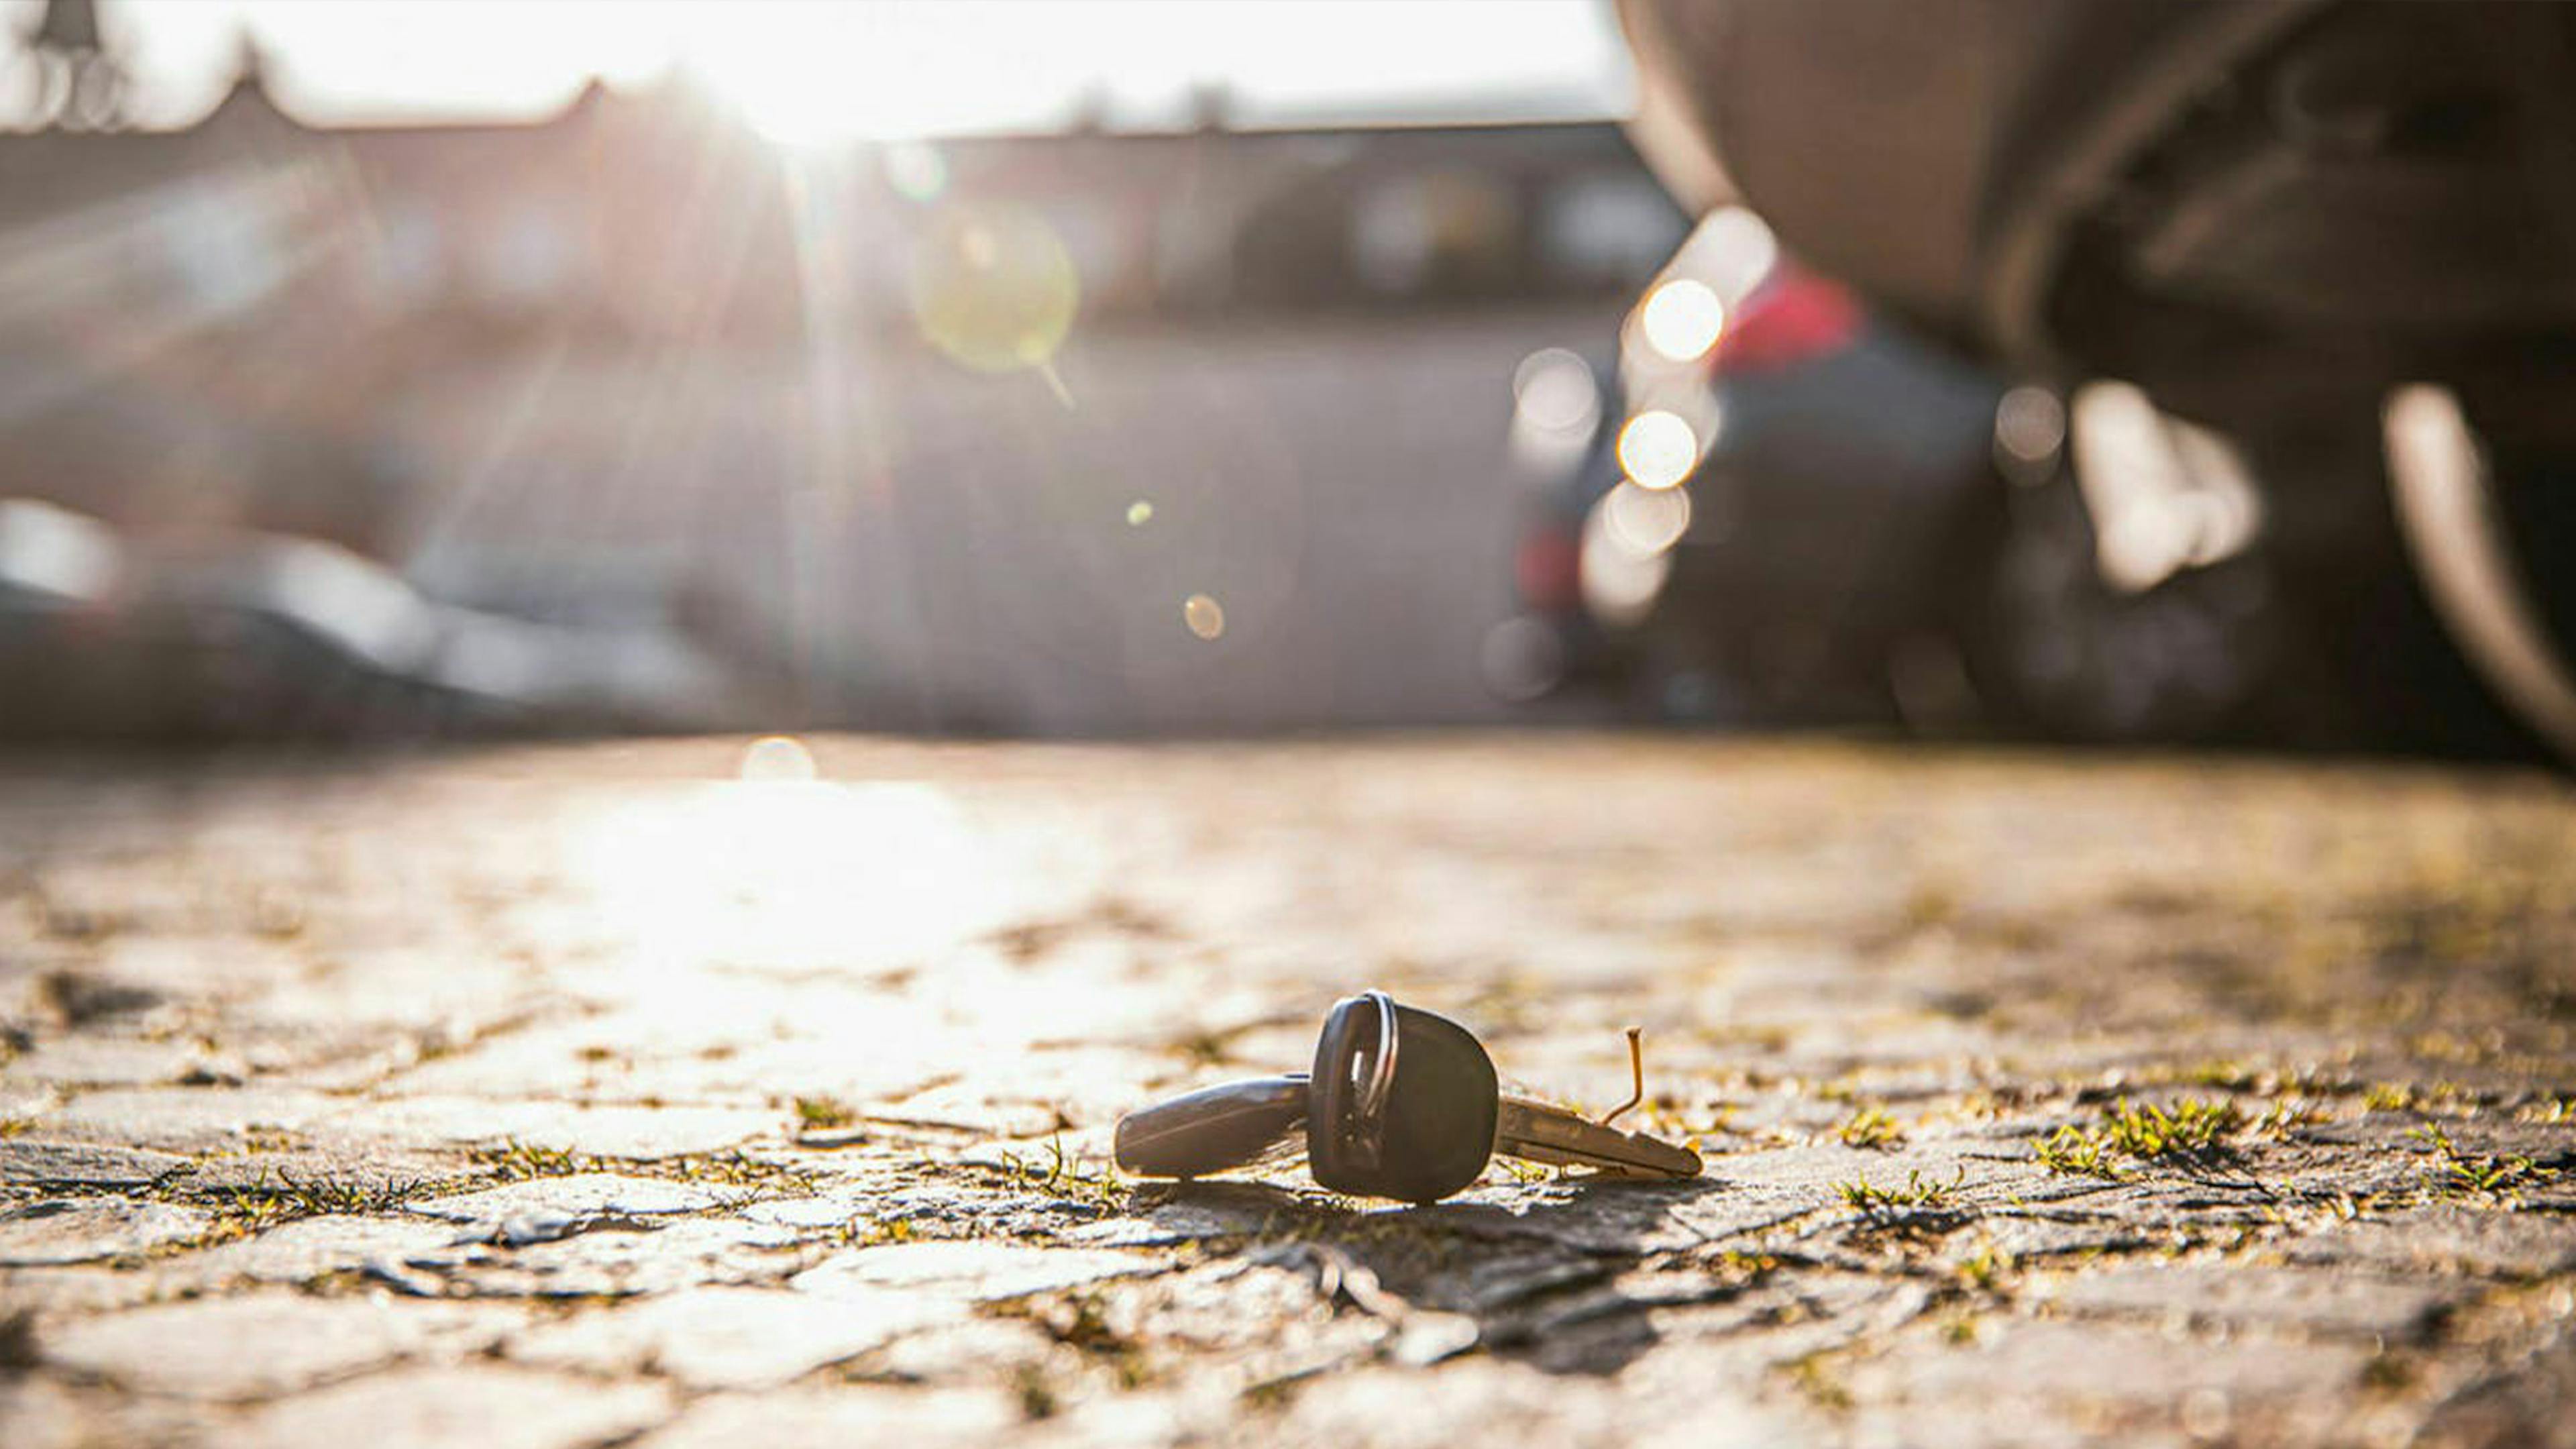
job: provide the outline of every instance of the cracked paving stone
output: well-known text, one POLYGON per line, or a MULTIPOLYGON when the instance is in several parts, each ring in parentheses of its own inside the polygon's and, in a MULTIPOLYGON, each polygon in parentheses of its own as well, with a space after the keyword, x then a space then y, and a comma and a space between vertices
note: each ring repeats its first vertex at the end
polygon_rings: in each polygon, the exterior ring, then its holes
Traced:
POLYGON ((184 1184, 188 1191, 200 1197, 245 1193, 258 1196, 301 1187, 330 1187, 395 1198, 456 1174, 463 1165, 455 1156, 393 1148, 374 1151, 289 1147, 276 1149, 220 1153, 194 1159, 184 1184))
POLYGON ((193 1207, 110 1196, 42 1200, 0 1210, 0 1267, 71 1264, 139 1253, 204 1234, 213 1221, 209 1213, 193 1207))
POLYGON ((1674 1338, 1688 1337, 1707 1322, 1733 1322, 1749 1302, 1757 1312, 1791 1324, 1813 1321, 1830 1325, 1844 1336, 1887 1330, 1910 1321, 1928 1301, 1932 1290, 1918 1280, 1895 1278, 1869 1272, 1819 1268, 1808 1272, 1776 1274, 1738 1302, 1719 1302, 1712 1306, 1687 1305, 1655 1314, 1657 1325, 1670 1324, 1674 1338))
POLYGON ((341 1111, 315 1126, 317 1133, 369 1141, 487 1146, 513 1142, 539 1148, 634 1160, 647 1160, 722 1152, 781 1130, 782 1115, 774 1111, 708 1107, 578 1106, 542 1101, 502 1101, 465 1097, 396 1097, 341 1111))
POLYGON ((104 1137, 126 1144, 182 1152, 204 1152, 232 1146, 256 1132, 295 1130, 340 1104, 318 1092, 287 1089, 201 1087, 197 1088, 122 1088, 83 1092, 41 1120, 46 1131, 86 1137, 104 1137))
POLYGON ((516 1319, 514 1312, 488 1305, 395 1303, 375 1296, 325 1298, 272 1292, 172 1302, 87 1318, 41 1330, 40 1351, 46 1361, 144 1392, 228 1400, 264 1399, 402 1359, 467 1354, 497 1339, 516 1319))
POLYGON ((1614 1276, 1613 1266, 1599 1259, 1571 1253, 1553 1245, 1534 1245, 1527 1250, 1507 1251, 1471 1264, 1438 1285, 1441 1305, 1482 1316, 1505 1310, 1539 1296, 1551 1295, 1608 1281, 1614 1276))
POLYGON ((2261 1341, 2225 1349, 2191 1335, 2139 1327, 2038 1320, 1984 1323, 1972 1343, 1954 1343, 1919 1333, 1883 1356, 1858 1358, 1825 1380, 1865 1405, 1915 1404, 1917 1409, 1897 1417, 1871 1416, 1879 1438, 1928 1445, 2059 1444, 2090 1435, 2129 1442, 2182 1441, 2186 1409, 2221 1432, 2256 1405, 2286 1441, 2327 1442, 2356 1394, 2371 1349, 2349 1341, 2261 1341))
POLYGON ((1050 1334, 1026 1318, 982 1315, 961 1317, 904 1334, 843 1368, 850 1378, 893 1383, 987 1388, 1016 1379, 1042 1376, 1050 1363, 1069 1351, 1050 1334))
POLYGON ((412 1254, 429 1252, 452 1243, 457 1233, 451 1225, 416 1218, 326 1215, 294 1220, 194 1253, 173 1267, 209 1282, 236 1277, 266 1283, 300 1283, 329 1273, 355 1270, 377 1261, 398 1263, 412 1254))
POLYGON ((971 1301, 994 1301, 1083 1285, 1111 1278, 1164 1271, 1170 1260, 1111 1250, 1044 1247, 1017 1243, 956 1240, 880 1245, 841 1252, 790 1280, 794 1289, 819 1294, 840 1294, 854 1289, 898 1288, 971 1301))
POLYGON ((240 1020, 265 1031, 296 1037, 318 1036, 346 1042, 411 1033, 433 1024, 441 1042, 471 1041, 488 1030, 520 1018, 543 999, 532 996, 523 966, 486 957, 484 953, 407 949, 372 949, 356 954, 355 968, 301 976, 278 982, 239 1005, 240 1020))
POLYGON ((10 1077, 68 1086, 99 1087, 147 1086, 174 1083, 207 1070, 221 1070, 202 1047, 190 1041, 90 1036, 73 1036, 42 1041, 7 1064, 10 1077))
POLYGON ((60 1104, 61 1094, 54 1086, 41 1083, 0 1079, 0 1121, 35 1124, 60 1104))
POLYGON ((2076 1216, 2047 1216, 2019 1214, 1986 1218, 1983 1225, 1993 1248, 2016 1258, 2035 1259, 2093 1253, 2124 1253, 2154 1246, 2164 1238, 2159 1224, 2123 1217, 2110 1212, 2094 1212, 2076 1216))
POLYGON ((2418 1172, 2435 1166, 2437 1155, 2421 1134, 2429 1128, 2439 1130, 2463 1156, 2522 1155, 2543 1167, 2576 1168, 2576 1132, 2569 1123, 2550 1124, 2497 1119, 2451 1119, 2423 1122, 2408 1114, 2374 1114, 2354 1122, 2321 1124, 2308 1128, 2303 1135, 2318 1143, 2353 1146, 2380 1146, 2392 1149, 2390 1160, 2418 1172))
MULTIPOLYGON (((1204 1355, 1227 1366, 1219 1381, 1242 1387, 1294 1378, 1375 1357, 1428 1362, 1463 1349, 1474 1334, 1474 1324, 1454 1314, 1422 1311, 1391 1299, 1403 1316, 1394 1322, 1353 1305, 1339 1306, 1323 1294, 1312 1270, 1225 1258, 1155 1276, 1119 1279, 1033 1299, 1024 1309, 1033 1321, 1056 1324, 1115 1323, 1121 1340, 1140 1356, 1204 1355)), ((887 1356, 889 1366, 929 1346, 927 1342, 903 1344, 887 1356)), ((1344 1267, 1342 1283, 1349 1284, 1353 1270, 1344 1267)))
POLYGON ((799 1251, 800 1239, 787 1229, 735 1219, 678 1217, 624 1219, 613 1216, 589 1219, 584 1231, 516 1248, 488 1244, 490 1235, 478 1229, 451 1239, 442 1249, 406 1255, 400 1267, 418 1272, 393 1275, 441 1284, 441 1291, 481 1296, 606 1297, 673 1292, 704 1284, 770 1284, 809 1264, 820 1249, 799 1251))
MULTIPOLYGON (((1249 1442, 1302 1445, 1366 1444, 1394 1449, 1450 1449, 1484 1440, 1538 1444, 1657 1443, 1651 1429, 1616 1409, 1620 1389, 1615 1381, 1532 1375, 1496 1359, 1468 1357, 1423 1372, 1376 1366, 1318 1379, 1299 1387, 1286 1413, 1244 1438, 1249 1442), (1622 1426, 1616 1434, 1604 1431, 1613 1422, 1622 1426)), ((1670 1425, 1661 1442, 1717 1449, 1754 1449, 1804 1441, 1807 1437, 1767 1411, 1711 1394, 1670 1425)))
MULTIPOLYGON (((1102 1219, 1099 1206, 987 1182, 975 1183, 939 1182, 925 1186, 905 1186, 871 1177, 858 1186, 834 1185, 808 1198, 782 1198, 743 1206, 740 1214, 755 1219, 805 1225, 902 1224, 928 1238, 978 1237, 999 1238, 1052 1237, 1073 1225, 1102 1219)), ((811 1153, 798 1161, 809 1168, 816 1160, 811 1153)))
POLYGON ((2489 1211, 2470 1209, 2426 1209, 2370 1216, 2335 1225, 2292 1245, 2286 1253, 2293 1262, 2325 1268, 2360 1266, 2386 1273, 2432 1272, 2459 1270, 2506 1277, 2537 1278, 2576 1272, 2576 1224, 2562 1214, 2489 1211))
POLYGON ((1061 1129, 1107 1126, 1132 1102, 1132 1089, 1122 1079, 1133 1063, 1133 1050, 1048 1046, 995 1060, 968 1080, 930 1088, 892 1103, 885 1115, 950 1124, 995 1138, 1040 1140, 1061 1129))
POLYGON ((800 1231, 845 1229, 855 1222, 873 1221, 885 1202, 877 1190, 819 1192, 811 1196, 782 1198, 742 1205, 735 1214, 744 1220, 800 1231))
POLYGON ((92 1143, 17 1138, 0 1139, 0 1184, 46 1188, 73 1187, 104 1188, 145 1186, 192 1168, 192 1158, 153 1150, 92 1143))
POLYGON ((29 1268, 0 1268, 0 1319, 24 1310, 51 1316, 107 1311, 158 1300, 184 1287, 160 1272, 123 1271, 104 1267, 37 1267, 29 1268))
POLYGON ((184 1401, 143 1399, 102 1386, 69 1384, 37 1376, 0 1375, 0 1429, 5 1429, 8 1449, 96 1449, 104 1444, 181 1445, 193 1442, 198 1434, 198 1406, 184 1401))
POLYGON ((649 1382, 598 1384, 495 1364, 397 1369, 314 1390, 256 1409, 218 1431, 220 1441, 244 1449, 328 1449, 360 1443, 368 1449, 435 1449, 470 1444, 479 1449, 568 1449, 614 1441, 664 1420, 671 1410, 668 1388, 649 1382))
POLYGON ((479 1191, 420 1200, 405 1205, 406 1212, 453 1221, 498 1224, 513 1218, 557 1214, 671 1215, 703 1211, 755 1195, 747 1189, 599 1172, 527 1179, 479 1191))
POLYGON ((1176 1191, 1189 1194, 1072 1229, 1063 1235, 1067 1241, 1095 1248, 1132 1248, 1165 1247, 1217 1238, 1239 1237, 1263 1231, 1277 1218, 1282 1206, 1280 1199, 1269 1191, 1250 1198, 1215 1197, 1211 1194, 1227 1190, 1221 1185, 1201 1184, 1176 1191))
POLYGON ((1417 1222, 1487 1238, 1545 1242, 1587 1251, 1623 1252, 1668 1251, 1692 1246, 1737 1224, 1736 1232, 1764 1227, 1831 1202, 1830 1190, 1774 1192, 1703 1180, 1676 1184, 1630 1182, 1608 1192, 1576 1185, 1484 1186, 1426 1208, 1371 1207, 1369 1216, 1417 1222))
POLYGON ((2301 1327, 2323 1333, 2372 1335, 2394 1340, 2418 1336, 2445 1309, 2471 1295, 2473 1286, 2457 1281, 2371 1275, 2345 1268, 2329 1271, 2244 1264, 2176 1263, 2150 1260, 2084 1273, 2058 1283, 2052 1301, 2065 1312, 2166 1317, 2180 1315, 2194 1321, 2301 1327))
POLYGON ((89 1433, 71 1390, 52 1380, 15 1375, 0 1379, 0 1423, 8 1426, 11 1449, 74 1449, 89 1433))
POLYGON ((801 1387, 756 1394, 717 1394, 695 1401, 673 1422, 639 1440, 634 1449, 741 1449, 747 1445, 899 1444, 914 1449, 991 1444, 1026 1426, 1022 1409, 999 1392, 875 1385, 801 1387))
POLYGON ((783 1384, 816 1368, 852 1357, 901 1334, 957 1317, 957 1305, 912 1293, 844 1291, 823 1297, 772 1289, 711 1287, 653 1296, 627 1305, 595 1309, 514 1335, 504 1347, 508 1358, 527 1365, 608 1375, 654 1370, 697 1389, 753 1389, 783 1384))

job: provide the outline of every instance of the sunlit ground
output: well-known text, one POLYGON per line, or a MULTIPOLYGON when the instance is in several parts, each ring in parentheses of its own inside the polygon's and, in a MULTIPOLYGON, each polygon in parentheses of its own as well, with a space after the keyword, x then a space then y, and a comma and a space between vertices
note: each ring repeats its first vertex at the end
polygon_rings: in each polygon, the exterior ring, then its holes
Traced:
POLYGON ((1703 1427, 1718 1402, 1754 1443, 1890 1439, 1936 1416, 1966 1441, 2130 1442, 2214 1429, 2296 1443, 2540 1440, 2563 1401, 2569 1258, 2574 809, 2553 779, 2369 765, 1969 753, 1568 733, 1194 746, 939 745, 839 736, 711 738, 288 764, 15 756, 0 761, 0 1005, 12 1032, 0 1068, 0 1313, 38 1353, 0 1383, 0 1407, 59 1442, 168 1443, 185 1425, 302 1447, 370 1432, 504 1437, 522 1422, 784 1442, 818 1422, 982 1437, 1036 1424, 1110 1443, 1234 1437, 1346 1445, 1353 1417, 1509 1446, 1703 1427), (1583 1183, 1502 1168, 1428 1212, 1314 1193, 1293 1162, 1199 1188, 1136 1183, 1106 1166, 1117 1115, 1190 1087, 1308 1065, 1324 1008, 1366 986, 1470 1024, 1513 1086, 1597 1112, 1628 1093, 1623 1027, 1644 1027, 1645 1128, 1700 1145, 1708 1174, 1677 1186, 1583 1183), (2206 1147, 2156 1147, 2148 1108, 2196 1123, 2206 1147))

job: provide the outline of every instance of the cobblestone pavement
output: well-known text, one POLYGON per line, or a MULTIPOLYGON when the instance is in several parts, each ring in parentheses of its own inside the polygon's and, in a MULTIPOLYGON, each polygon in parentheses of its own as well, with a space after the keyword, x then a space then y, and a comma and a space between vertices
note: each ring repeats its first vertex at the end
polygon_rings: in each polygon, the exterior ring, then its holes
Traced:
MULTIPOLYGON (((1677 1443, 2576 1443, 2576 798, 2551 778, 2357 766, 2077 759, 1560 735, 1171 748, 815 744, 824 779, 736 781, 742 741, 572 747, 299 766, 0 761, 0 1437, 13 1449, 80 1443, 652 1445, 848 1442, 1677 1443), (1601 1108, 1626 1095, 1623 1025, 1644 1025, 1652 1125, 1703 1144, 1706 1177, 1677 1186, 1598 1185, 1506 1171, 1430 1210, 1332 1198, 1294 1170, 1186 1188, 1119 1181, 1104 1160, 1115 1115, 1159 1093, 1303 1062, 1329 1002, 1371 983, 1468 1022, 1530 1090, 1601 1108)), ((754 774, 794 774, 792 749, 753 753, 754 774)))

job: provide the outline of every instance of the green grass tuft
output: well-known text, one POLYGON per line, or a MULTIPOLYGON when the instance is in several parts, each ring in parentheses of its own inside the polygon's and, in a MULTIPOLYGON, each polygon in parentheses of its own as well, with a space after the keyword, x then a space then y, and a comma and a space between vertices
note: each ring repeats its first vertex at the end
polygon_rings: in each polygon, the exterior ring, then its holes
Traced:
POLYGON ((2560 1175, 2556 1169, 2538 1165, 2530 1156, 2519 1154, 2473 1156, 2462 1152, 2438 1126, 2427 1124, 2411 1134, 2431 1145, 2434 1161, 2424 1172, 2426 1184, 2436 1196, 2446 1198, 2469 1197, 2489 1198, 2517 1196, 2522 1189, 2551 1183, 2560 1175))
POLYGON ((2033 1141, 2033 1156, 2045 1167, 2060 1174, 2092 1176, 2115 1180, 2129 1175, 2114 1159, 2107 1141, 2100 1135, 2077 1126, 2067 1125, 2058 1128, 2048 1137, 2033 1141))
POLYGON ((1857 1148, 1891 1148, 1904 1142, 1904 1132, 1884 1110, 1874 1107, 1866 1107, 1856 1111, 1836 1127, 1836 1135, 1847 1145, 1857 1148))
POLYGON ((1065 1199, 1104 1209, 1123 1207, 1132 1186, 1112 1167, 1095 1170, 1086 1168, 1079 1154, 1066 1152, 1060 1132, 1050 1139, 1047 1158, 1042 1161, 1007 1152, 1002 1154, 1004 1169, 1020 1184, 1065 1199))
POLYGON ((2098 1126, 2065 1125, 2033 1143, 2033 1157, 2054 1172, 2118 1179, 2128 1175, 2121 1161, 2149 1162, 2166 1159, 2194 1160, 2208 1158, 2229 1151, 2229 1141, 2256 1125, 2276 1137, 2305 1120, 2305 1108, 2268 1113, 2260 1124, 2253 1124, 2233 1101, 2182 1100, 2169 1107, 2122 1102, 2104 1107, 2098 1126))
POLYGON ((850 1127, 859 1120, 859 1113, 846 1102, 827 1095, 795 1097, 794 1107, 800 1127, 807 1130, 830 1130, 850 1127))
POLYGON ((1837 1191, 1845 1204, 1875 1222, 1897 1221, 1919 1211, 1944 1209, 1952 1205, 1956 1190, 1964 1178, 1964 1165, 1950 1181, 1923 1178, 1919 1170, 1910 1170, 1906 1183, 1900 1186, 1883 1186, 1860 1179, 1837 1184, 1837 1191))
POLYGON ((2141 1159, 2200 1156, 2210 1153, 2246 1125, 2245 1113, 2232 1102, 2182 1099, 2169 1108, 2123 1103, 2105 1110, 2105 1123, 2111 1146, 2129 1156, 2141 1159))

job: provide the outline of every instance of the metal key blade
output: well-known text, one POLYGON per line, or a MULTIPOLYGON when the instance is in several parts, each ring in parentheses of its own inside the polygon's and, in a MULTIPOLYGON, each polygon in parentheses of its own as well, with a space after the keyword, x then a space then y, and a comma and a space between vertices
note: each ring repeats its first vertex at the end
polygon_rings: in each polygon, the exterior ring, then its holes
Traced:
POLYGON ((1120 1169, 1144 1177, 1195 1178, 1263 1162, 1287 1146, 1304 1147, 1301 1131, 1308 1108, 1308 1081, 1303 1073, 1225 1083, 1201 1089, 1125 1115, 1115 1126, 1114 1156, 1120 1169))
POLYGON ((1531 1099, 1505 1095, 1501 1098, 1494 1149, 1499 1154, 1550 1165, 1587 1167, 1626 1177, 1685 1178, 1699 1175, 1702 1165, 1697 1152, 1647 1136, 1597 1124, 1567 1109, 1531 1099))

